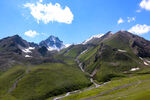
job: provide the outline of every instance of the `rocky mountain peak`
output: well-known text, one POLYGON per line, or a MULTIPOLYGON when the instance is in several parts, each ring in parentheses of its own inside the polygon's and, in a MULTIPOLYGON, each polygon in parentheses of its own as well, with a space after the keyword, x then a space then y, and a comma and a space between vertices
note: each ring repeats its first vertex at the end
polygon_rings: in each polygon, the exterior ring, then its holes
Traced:
POLYGON ((29 47, 29 43, 21 38, 19 35, 13 35, 15 36, 7 37, 5 38, 0 40, 0 44, 1 42, 0 47, 9 47, 13 46, 14 47, 16 46, 19 47, 17 46, 22 47, 24 48, 29 47))
POLYGON ((63 40, 62 42, 59 38, 52 35, 50 36, 45 40, 39 43, 39 46, 43 46, 47 47, 49 51, 55 50, 59 50, 63 48, 64 48, 63 40))

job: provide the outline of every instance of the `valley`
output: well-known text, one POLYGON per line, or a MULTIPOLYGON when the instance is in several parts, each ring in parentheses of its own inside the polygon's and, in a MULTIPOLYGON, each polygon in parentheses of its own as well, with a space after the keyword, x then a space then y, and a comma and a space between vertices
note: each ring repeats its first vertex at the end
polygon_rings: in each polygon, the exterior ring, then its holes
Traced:
POLYGON ((47 39, 39 44, 31 43, 24 40, 19 36, 14 36, 5 38, 0 40, 0 59, 1 64, 0 67, 0 100, 112 100, 130 100, 131 97, 134 100, 141 100, 141 98, 146 98, 143 100, 148 100, 149 96, 150 88, 148 84, 150 83, 150 41, 146 40, 145 39, 126 31, 118 31, 117 33, 107 32, 106 34, 94 36, 86 41, 80 44, 74 44, 67 47, 63 47, 65 46, 62 41, 55 37, 51 36, 47 39))
POLYGON ((150 100, 150 20, 149 22, 150 14, 150 0, 0 0, 0 100, 150 100))

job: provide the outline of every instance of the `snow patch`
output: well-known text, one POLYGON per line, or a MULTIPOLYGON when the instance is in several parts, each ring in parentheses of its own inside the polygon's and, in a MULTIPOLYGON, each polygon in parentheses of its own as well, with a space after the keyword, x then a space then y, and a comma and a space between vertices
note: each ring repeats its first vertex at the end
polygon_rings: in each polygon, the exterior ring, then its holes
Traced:
POLYGON ((81 55, 88 51, 88 49, 87 49, 82 52, 81 52, 80 56, 81 55))
POLYGON ((129 71, 136 71, 140 69, 141 68, 133 68, 129 71))
POLYGON ((56 39, 53 37, 52 38, 52 42, 53 40, 55 44, 56 43, 56 39))
POLYGON ((22 51, 25 53, 33 53, 29 50, 31 49, 23 49, 22 51))
POLYGON ((148 60, 145 61, 148 63, 150 63, 150 61, 148 60))
POLYGON ((36 47, 30 47, 27 49, 32 50, 36 49, 34 48, 36 47))
POLYGON ((100 38, 105 34, 97 34, 99 35, 95 35, 86 40, 81 44, 85 45, 86 44, 91 40, 95 38, 100 38))
POLYGON ((142 60, 144 59, 142 57, 138 57, 142 60))
POLYGON ((59 51, 60 49, 55 46, 51 47, 50 46, 46 49, 48 49, 48 51, 55 51, 53 50, 59 51))
POLYGON ((126 52, 128 51, 124 50, 118 49, 119 52, 126 52))
POLYGON ((32 51, 30 51, 35 49, 35 47, 30 47, 28 48, 23 49, 21 50, 25 53, 32 53, 32 51))
POLYGON ((56 45, 52 46, 50 46, 47 48, 49 52, 50 51, 55 51, 53 50, 59 51, 70 46, 71 45, 73 44, 67 44, 65 45, 64 45, 60 48, 56 47, 56 45))
POLYGON ((144 62, 144 65, 148 66, 149 64, 146 62, 144 62))
POLYGON ((26 59, 27 58, 33 57, 29 55, 25 55, 26 59))
POLYGON ((150 61, 146 60, 145 61, 142 57, 138 57, 144 62, 144 65, 148 66, 149 64, 147 63, 150 63, 150 61))
POLYGON ((73 44, 65 44, 65 48, 66 48, 72 45, 73 44))

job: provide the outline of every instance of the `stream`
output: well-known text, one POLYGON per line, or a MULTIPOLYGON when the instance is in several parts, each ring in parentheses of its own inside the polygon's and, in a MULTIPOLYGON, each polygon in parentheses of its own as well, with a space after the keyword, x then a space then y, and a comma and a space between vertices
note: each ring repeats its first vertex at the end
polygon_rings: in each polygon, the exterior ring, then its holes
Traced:
MULTIPOLYGON (((70 92, 66 93, 65 95, 54 98, 53 100, 59 100, 64 98, 72 94, 79 93, 81 93, 85 91, 99 87, 104 84, 101 84, 101 85, 96 83, 95 81, 94 83, 93 77, 91 77, 90 80, 94 85, 94 87, 90 87, 83 90, 77 90, 70 92)), ((76 57, 75 61, 77 62, 79 67, 82 72, 86 72, 85 71, 83 68, 82 64, 79 60, 79 56, 87 51, 88 50, 86 50, 82 52, 76 57)), ((93 75, 89 75, 91 76, 93 75)), ((107 83, 103 83, 105 84, 107 83)))

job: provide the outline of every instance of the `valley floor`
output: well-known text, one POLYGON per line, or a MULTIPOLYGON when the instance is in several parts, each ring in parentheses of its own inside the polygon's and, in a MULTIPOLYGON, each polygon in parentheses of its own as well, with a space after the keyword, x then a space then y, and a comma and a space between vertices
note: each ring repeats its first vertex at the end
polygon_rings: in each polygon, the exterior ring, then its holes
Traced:
MULTIPOLYGON (((125 77, 115 78, 108 82, 102 83, 100 84, 102 85, 96 86, 99 85, 95 82, 94 81, 93 78, 91 78, 93 82, 92 81, 93 85, 90 87, 85 89, 73 91, 74 92, 69 92, 65 94, 60 96, 47 99, 48 100, 149 100, 150 96, 150 68, 148 67, 146 67, 141 70, 137 71, 136 71, 132 73, 127 73, 127 75, 125 77), (95 83, 97 84, 95 86, 94 82, 95 83)), ((82 66, 80 66, 80 63, 78 63, 81 70, 82 70, 82 66)))
MULTIPOLYGON (((101 86, 100 87, 85 91, 81 93, 76 93, 66 97, 61 100, 149 100, 150 96, 150 75, 148 74, 146 75, 138 75, 126 78, 124 78, 117 80, 111 80, 113 81, 106 83, 108 84, 104 84, 101 86)), ((47 100, 52 100, 52 98, 51 98, 47 100)))
POLYGON ((96 88, 94 84, 91 86, 88 84, 92 84, 88 81, 91 79, 86 79, 83 72, 80 71, 79 68, 75 68, 75 69, 69 66, 65 66, 62 64, 45 64, 39 66, 35 68, 28 69, 24 67, 15 67, 7 72, 2 74, 0 77, 0 93, 1 97, 0 100, 32 100, 32 98, 34 94, 36 98, 37 99, 33 98, 35 100, 59 100, 59 97, 62 97, 61 100, 149 100, 150 96, 150 68, 146 67, 140 70, 133 73, 126 73, 126 77, 113 78, 111 81, 104 83, 96 88), (54 93, 53 91, 58 92, 58 94, 67 93, 67 94, 59 96, 54 97, 55 94, 51 96, 47 97, 43 97, 44 94, 49 92, 49 89, 54 89, 51 91, 54 93), (69 91, 64 88, 68 88, 68 87, 71 82, 71 86, 73 85, 77 87, 69 90, 74 92, 68 92, 69 91), (60 85, 59 87, 55 86, 55 81, 60 83, 60 85), (68 77, 67 81, 66 82, 65 82, 64 77, 68 77), (59 90, 59 88, 63 86, 65 85, 67 86, 59 90), (44 98, 38 98, 37 92, 40 96, 44 98), (19 76, 25 76, 23 79, 19 76), (6 92, 9 90, 11 89, 10 93, 6 92), (15 84, 18 79, 19 83, 15 84), (48 76, 56 76, 54 77, 48 78, 50 77, 48 76), (14 86, 16 87, 12 89, 12 87, 14 86), (7 93, 9 93, 7 95, 3 95, 7 93), (83 87, 78 87, 78 86, 82 86, 83 87), (55 73, 57 70, 57 74, 55 73), (62 75, 58 75, 58 74, 58 73, 62 75), (72 75, 70 78, 70 74, 72 75), (56 81, 56 77, 57 75, 57 79, 56 81), (75 79, 74 81, 71 79, 75 79), (63 92, 59 93, 59 91, 63 92), (74 73, 73 75, 71 74, 74 73), (12 84, 7 84, 10 83, 12 84), (44 88, 43 86, 44 83, 44 88))

